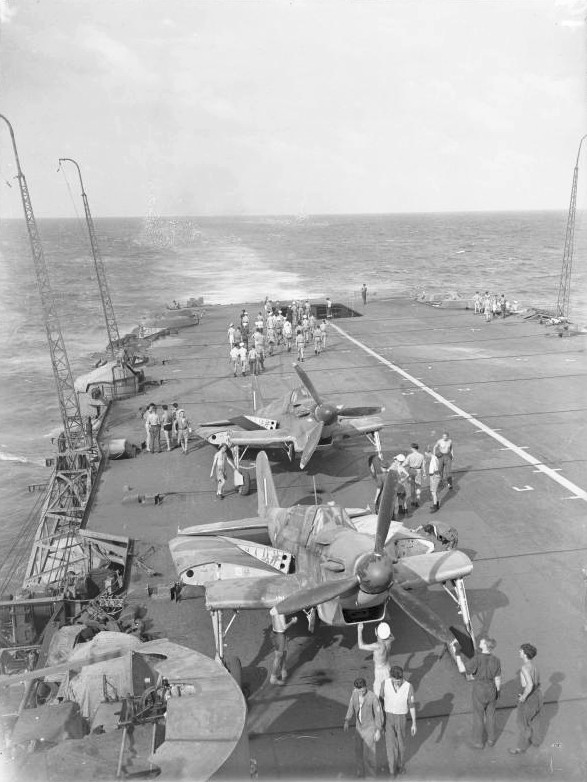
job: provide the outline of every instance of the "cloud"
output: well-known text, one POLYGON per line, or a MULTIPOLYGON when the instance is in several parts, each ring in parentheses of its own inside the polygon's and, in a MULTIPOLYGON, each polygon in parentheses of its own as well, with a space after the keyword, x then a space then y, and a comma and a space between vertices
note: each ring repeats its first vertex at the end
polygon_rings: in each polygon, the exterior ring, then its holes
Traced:
POLYGON ((99 55, 102 65, 108 70, 119 76, 123 73, 125 79, 134 82, 151 82, 153 78, 150 71, 143 65, 140 58, 126 45, 94 27, 90 27, 86 25, 79 28, 80 43, 82 47, 99 55))
POLYGON ((10 23, 16 14, 17 10, 15 6, 11 4, 10 0, 0 0, 0 24, 5 24, 10 23))

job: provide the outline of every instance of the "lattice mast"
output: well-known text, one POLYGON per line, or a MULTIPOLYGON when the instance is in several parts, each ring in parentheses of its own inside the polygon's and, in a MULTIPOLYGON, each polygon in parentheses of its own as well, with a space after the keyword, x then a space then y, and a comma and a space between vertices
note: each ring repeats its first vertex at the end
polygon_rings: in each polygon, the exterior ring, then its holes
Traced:
POLYGON ((579 161, 582 144, 587 135, 581 138, 578 149, 576 162, 574 170, 570 202, 567 223, 563 256, 556 311, 556 316, 562 318, 568 319, 570 314, 570 299, 571 283, 574 247, 576 205, 577 190, 579 167, 579 161))
POLYGON ((108 285, 105 267, 99 248, 94 225, 79 165, 75 160, 68 158, 59 158, 59 165, 67 161, 74 164, 78 173, 81 189, 81 195, 84 207, 85 215, 100 293, 108 337, 108 349, 114 359, 116 348, 119 344, 120 338, 117 322, 113 307, 108 285))
POLYGON ((84 446, 85 442, 81 411, 61 330, 55 298, 52 289, 43 250, 36 223, 26 180, 20 165, 13 128, 7 118, 0 114, 0 118, 8 125, 17 168, 17 175, 34 264, 35 273, 39 291, 59 405, 64 428, 64 434, 67 447, 71 451, 84 446))

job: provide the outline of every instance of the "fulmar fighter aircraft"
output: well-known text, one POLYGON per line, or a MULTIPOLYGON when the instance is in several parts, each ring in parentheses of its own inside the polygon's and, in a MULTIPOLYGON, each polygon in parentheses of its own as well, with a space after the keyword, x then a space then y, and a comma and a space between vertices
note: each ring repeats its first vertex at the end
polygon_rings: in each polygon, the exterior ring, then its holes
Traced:
MULTIPOLYGON (((257 377, 253 376, 254 413, 242 415, 231 419, 201 423, 195 431, 199 436, 216 446, 227 444, 231 447, 238 471, 240 462, 248 448, 261 448, 284 447, 292 460, 295 453, 300 455, 300 468, 304 469, 316 449, 326 448, 337 442, 365 435, 375 448, 381 459, 382 455, 379 432, 383 426, 383 421, 378 415, 383 409, 377 406, 364 406, 348 407, 327 402, 322 399, 307 374, 297 363, 294 368, 303 383, 278 400, 267 403, 262 399, 258 386, 257 377)), ((249 481, 247 472, 242 472, 244 482, 240 489, 241 495, 249 492, 249 481)))
POLYGON ((212 615, 218 658, 223 660, 223 610, 276 609, 284 615, 306 610, 311 628, 316 613, 328 625, 344 626, 383 619, 390 598, 417 623, 452 649, 453 636, 437 614, 410 590, 440 583, 453 599, 470 636, 472 631, 463 579, 472 571, 472 563, 464 553, 453 548, 455 535, 443 539, 442 535, 412 530, 390 519, 397 489, 397 474, 391 471, 387 477, 373 535, 360 532, 351 517, 354 513, 334 504, 280 508, 266 453, 259 452, 256 463, 258 490, 258 518, 216 523, 186 528, 168 544, 178 573, 183 584, 202 585, 206 588, 206 606, 212 615), (255 542, 261 532, 268 535, 271 545, 255 542))

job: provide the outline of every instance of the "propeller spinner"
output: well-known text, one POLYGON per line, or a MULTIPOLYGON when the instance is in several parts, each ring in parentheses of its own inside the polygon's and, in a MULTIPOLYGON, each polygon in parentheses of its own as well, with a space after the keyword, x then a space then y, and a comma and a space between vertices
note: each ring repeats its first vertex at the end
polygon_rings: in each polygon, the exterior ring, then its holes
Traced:
POLYGON ((315 408, 312 414, 316 422, 308 434, 301 458, 300 465, 302 469, 306 466, 317 447, 322 436, 324 427, 335 424, 339 417, 356 417, 372 415, 381 412, 382 407, 350 407, 346 408, 342 405, 334 405, 322 400, 312 382, 305 371, 295 362, 293 366, 303 384, 316 404, 315 408))

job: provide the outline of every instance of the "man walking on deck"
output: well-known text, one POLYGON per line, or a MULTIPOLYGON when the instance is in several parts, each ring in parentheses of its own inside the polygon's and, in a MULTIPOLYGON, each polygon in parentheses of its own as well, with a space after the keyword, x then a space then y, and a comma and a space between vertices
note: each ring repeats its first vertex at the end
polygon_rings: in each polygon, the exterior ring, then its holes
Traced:
POLYGON ((244 342, 241 342, 239 346, 239 357, 240 361, 241 373, 244 377, 247 373, 248 359, 248 351, 246 346, 244 342))
POLYGON ((172 450, 171 443, 173 424, 173 413, 168 409, 168 405, 164 404, 162 407, 161 423, 167 449, 168 452, 172 450))
POLYGON ((211 478, 215 475, 217 487, 216 496, 220 499, 224 498, 223 490, 226 482, 226 467, 228 463, 235 471, 235 465, 232 459, 230 458, 227 445, 224 443, 216 453, 213 460, 210 476, 211 478))
POLYGON ((304 351, 305 341, 304 336, 300 327, 298 327, 296 331, 296 339, 295 339, 297 351, 297 359, 302 362, 304 361, 304 351))
POLYGON ((394 777, 405 772, 405 738, 408 710, 412 719, 411 732, 413 738, 417 731, 416 720, 416 712, 414 692, 412 685, 404 679, 403 670, 400 666, 392 666, 389 678, 385 680, 382 686, 382 692, 385 716, 385 740, 390 776, 394 777))
POLYGON ((429 485, 432 503, 430 510, 431 513, 437 512, 440 508, 438 496, 438 492, 440 483, 440 468, 438 459, 432 452, 426 451, 426 458, 429 459, 428 467, 429 485))
POLYGON ((233 376, 236 378, 238 370, 240 366, 240 362, 239 347, 234 344, 230 350, 230 359, 232 366, 233 372, 233 376))
POLYGON ((453 444, 448 432, 445 431, 440 439, 436 443, 434 447, 434 454, 438 457, 441 480, 445 482, 450 490, 453 486, 452 476, 453 444))
POLYGON ((411 444, 411 449, 405 460, 404 465, 409 474, 410 502, 412 507, 419 507, 421 495, 422 478, 422 474, 424 463, 424 456, 419 451, 419 445, 415 442, 411 444))
POLYGON ((285 665, 287 654, 287 630, 294 624, 298 622, 295 616, 287 623, 285 615, 279 613, 275 606, 270 609, 270 613, 272 625, 272 637, 274 648, 274 657, 270 679, 270 683, 282 686, 284 684, 288 674, 285 665))
POLYGON ((376 777, 376 743, 380 740, 383 722, 383 717, 380 703, 378 697, 372 692, 367 689, 365 678, 357 678, 354 682, 354 687, 348 707, 344 722, 344 731, 348 731, 350 722, 354 716, 356 729, 355 741, 356 776, 361 778, 365 776, 376 777))
POLYGON ((361 290, 361 293, 363 305, 366 305, 367 301, 367 288, 366 284, 363 283, 361 290))
POLYGON ((147 451, 151 453, 157 452, 160 453, 161 451, 160 435, 161 431, 161 420, 157 412, 157 407, 153 402, 149 406, 145 419, 145 423, 147 436, 146 447, 147 451))
POLYGON ((233 346, 234 346, 236 329, 234 327, 233 323, 230 323, 228 330, 228 337, 231 350, 233 346))
POLYGON ((327 339, 327 327, 328 325, 326 319, 323 319, 319 327, 321 334, 322 350, 324 351, 326 349, 327 339))

